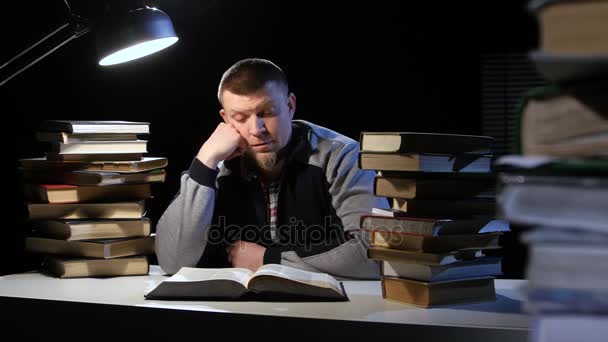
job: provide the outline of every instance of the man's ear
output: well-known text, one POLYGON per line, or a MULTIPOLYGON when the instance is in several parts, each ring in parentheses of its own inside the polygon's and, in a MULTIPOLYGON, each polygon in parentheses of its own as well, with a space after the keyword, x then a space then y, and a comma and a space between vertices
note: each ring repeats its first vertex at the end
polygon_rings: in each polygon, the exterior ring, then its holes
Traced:
POLYGON ((227 114, 226 113, 224 109, 221 109, 219 112, 220 115, 225 123, 229 123, 227 114))
POLYGON ((290 119, 293 119, 295 113, 296 107, 296 97, 294 93, 290 93, 289 96, 288 101, 288 105, 290 117, 290 119))

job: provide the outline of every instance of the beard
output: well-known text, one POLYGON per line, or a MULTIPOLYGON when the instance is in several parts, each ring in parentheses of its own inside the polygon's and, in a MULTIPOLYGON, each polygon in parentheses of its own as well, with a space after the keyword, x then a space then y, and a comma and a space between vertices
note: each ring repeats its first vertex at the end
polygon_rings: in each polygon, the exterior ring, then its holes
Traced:
POLYGON ((244 155, 246 162, 255 165, 256 169, 261 173, 265 175, 269 175, 273 173, 276 169, 277 164, 278 160, 276 152, 270 152, 258 153, 251 151, 247 151, 244 155))

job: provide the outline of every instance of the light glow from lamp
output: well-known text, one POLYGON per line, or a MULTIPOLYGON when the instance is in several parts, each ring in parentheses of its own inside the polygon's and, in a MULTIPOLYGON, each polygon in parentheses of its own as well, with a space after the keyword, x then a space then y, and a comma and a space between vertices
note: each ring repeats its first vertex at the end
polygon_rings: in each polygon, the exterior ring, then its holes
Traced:
POLYGON ((104 66, 119 64, 143 57, 155 53, 172 45, 178 41, 178 37, 167 37, 144 42, 126 48, 113 53, 105 57, 99 61, 99 65, 104 66))

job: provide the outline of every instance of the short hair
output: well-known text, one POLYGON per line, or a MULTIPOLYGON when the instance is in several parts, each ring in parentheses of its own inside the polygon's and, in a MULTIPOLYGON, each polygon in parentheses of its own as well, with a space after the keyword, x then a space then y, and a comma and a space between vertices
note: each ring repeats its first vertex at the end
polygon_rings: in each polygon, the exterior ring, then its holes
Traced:
POLYGON ((229 69, 225 71, 220 81, 217 95, 220 102, 222 93, 226 90, 238 95, 243 95, 252 94, 262 89, 269 82, 273 81, 284 86, 288 93, 288 84, 286 75, 278 66, 269 60, 257 58, 248 58, 239 61, 232 65, 229 69))

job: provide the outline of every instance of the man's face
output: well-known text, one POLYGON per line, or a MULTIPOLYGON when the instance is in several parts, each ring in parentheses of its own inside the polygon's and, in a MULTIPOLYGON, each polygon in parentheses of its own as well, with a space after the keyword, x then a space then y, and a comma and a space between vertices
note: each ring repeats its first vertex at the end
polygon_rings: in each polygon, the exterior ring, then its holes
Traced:
POLYGON ((268 82, 263 89, 255 93, 246 95, 237 95, 227 90, 222 93, 222 103, 223 109, 219 112, 225 122, 233 125, 248 144, 245 154, 253 158, 261 169, 265 171, 273 171, 276 161, 277 152, 287 144, 291 134, 291 121, 295 112, 295 95, 287 93, 286 88, 275 82, 268 82))

